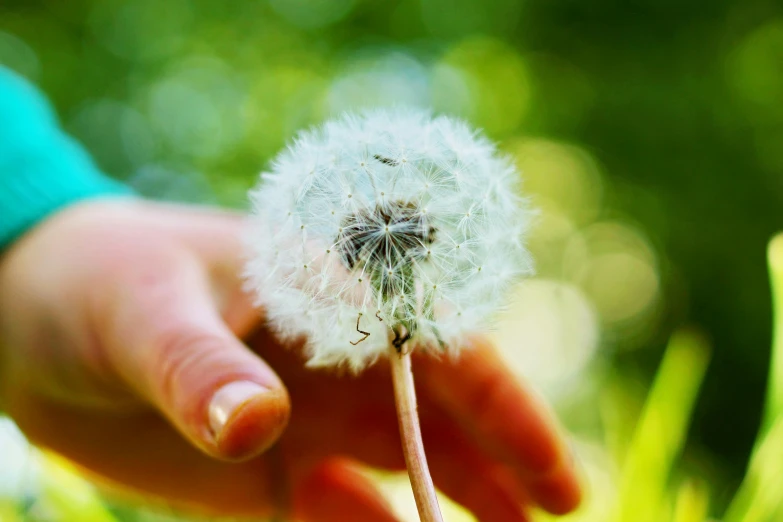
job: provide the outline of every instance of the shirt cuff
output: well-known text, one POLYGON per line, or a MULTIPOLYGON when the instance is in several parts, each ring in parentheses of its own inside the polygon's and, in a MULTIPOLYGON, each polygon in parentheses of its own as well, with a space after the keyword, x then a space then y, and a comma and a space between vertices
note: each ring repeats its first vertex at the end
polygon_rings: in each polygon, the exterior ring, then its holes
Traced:
POLYGON ((2 168, 11 168, 11 175, 0 176, 0 251, 17 239, 25 232, 57 211, 79 201, 91 198, 133 196, 132 191, 124 185, 100 174, 89 172, 77 174, 72 172, 66 175, 55 165, 47 165, 49 158, 38 157, 11 165, 2 165, 2 168))

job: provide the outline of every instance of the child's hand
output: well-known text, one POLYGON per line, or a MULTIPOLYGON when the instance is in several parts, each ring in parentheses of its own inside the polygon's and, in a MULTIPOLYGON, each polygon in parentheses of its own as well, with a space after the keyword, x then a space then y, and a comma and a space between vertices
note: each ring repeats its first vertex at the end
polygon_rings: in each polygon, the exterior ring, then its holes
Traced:
MULTIPOLYGON (((404 469, 388 367, 382 362, 356 377, 306 369, 294 349, 284 349, 264 328, 241 288, 241 218, 234 215, 140 202, 87 202, 62 211, 16 242, 0 261, 0 401, 33 442, 57 451, 91 471, 174 504, 197 506, 222 515, 267 515, 278 511, 308 521, 391 521, 395 519, 370 483, 355 470, 352 461, 390 469, 404 469)), ((456 362, 420 357, 414 363, 426 451, 436 486, 486 522, 525 521, 528 507, 537 504, 555 513, 572 510, 580 497, 570 457, 545 408, 506 371, 490 346, 479 341, 456 362)))

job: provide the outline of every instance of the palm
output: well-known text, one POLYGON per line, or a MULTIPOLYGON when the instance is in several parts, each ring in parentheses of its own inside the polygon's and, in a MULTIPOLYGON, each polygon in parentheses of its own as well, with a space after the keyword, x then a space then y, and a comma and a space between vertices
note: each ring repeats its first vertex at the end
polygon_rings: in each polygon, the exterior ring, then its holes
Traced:
MULTIPOLYGON (((282 348, 263 327, 250 334, 259 320, 240 290, 237 219, 174 209, 138 208, 130 205, 117 208, 89 208, 46 225, 0 264, 0 306, 9 320, 1 332, 8 346, 23 346, 9 358, 19 371, 9 373, 4 393, 7 409, 30 438, 105 478, 180 505, 191 505, 220 514, 266 515, 292 512, 304 520, 385 522, 393 519, 377 494, 353 466, 357 462, 387 469, 404 468, 388 366, 382 361, 356 376, 306 368, 298 347, 282 348), (283 381, 293 408, 288 426, 274 447, 261 456, 235 464, 206 456, 249 455, 253 447, 242 448, 241 442, 256 444, 263 413, 232 423, 231 439, 241 443, 230 452, 216 450, 204 425, 204 407, 222 374, 243 378, 252 364, 260 379, 283 381), (243 338, 261 358, 247 354, 231 332, 243 338), (39 260, 58 259, 57 265, 46 264, 39 273, 29 267, 39 260)), ((536 503, 556 513, 573 509, 580 493, 561 441, 545 410, 507 373, 489 346, 480 342, 456 361, 419 357, 414 362, 424 442, 436 486, 484 520, 503 521, 524 520, 523 503, 536 503)))

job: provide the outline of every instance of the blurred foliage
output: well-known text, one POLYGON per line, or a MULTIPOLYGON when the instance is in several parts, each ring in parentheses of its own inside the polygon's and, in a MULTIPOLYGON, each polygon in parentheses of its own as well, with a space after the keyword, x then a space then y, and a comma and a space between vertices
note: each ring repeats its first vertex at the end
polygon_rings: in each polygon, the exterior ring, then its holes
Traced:
MULTIPOLYGON (((682 449, 692 408, 708 362, 706 344, 694 333, 678 332, 671 340, 643 411, 639 419, 624 462, 619 492, 620 500, 617 521, 636 520, 640 522, 654 522, 670 518, 664 515, 667 504, 668 477, 682 449)), ((685 498, 694 495, 686 490, 683 494, 683 505, 694 502, 685 498)))
MULTIPOLYGON (((783 446, 777 425, 783 403, 783 329, 778 327, 764 428, 755 449, 753 441, 762 416, 772 319, 763 252, 769 237, 783 226, 783 5, 767 0, 720 0, 711 3, 662 1, 407 0, 391 3, 368 0, 170 0, 162 3, 151 0, 5 0, 0 6, 0 61, 36 82, 52 98, 66 129, 84 142, 102 168, 150 197, 242 207, 258 172, 298 129, 350 108, 411 103, 463 116, 499 142, 524 171, 527 192, 541 213, 530 240, 540 277, 519 288, 517 302, 504 318, 496 337, 511 366, 545 391, 579 440, 584 457, 600 463, 591 476, 597 495, 616 490, 627 504, 625 481, 648 473, 643 502, 655 502, 677 521, 703 520, 706 507, 713 516, 731 504, 727 520, 765 520, 766 511, 749 518, 750 505, 762 510, 777 472, 764 465, 783 446), (697 324, 710 340, 711 360, 697 400, 695 395, 706 363, 701 341, 675 336, 665 352, 671 333, 684 324, 697 324), (668 420, 666 437, 653 430, 661 414, 668 420)), ((11 520, 17 507, 0 503, 0 520, 11 520)), ((781 277, 776 278, 775 296, 783 295, 781 277)), ((588 520, 607 520, 612 513, 603 512, 588 520)), ((775 321, 783 325, 782 306, 775 321)))

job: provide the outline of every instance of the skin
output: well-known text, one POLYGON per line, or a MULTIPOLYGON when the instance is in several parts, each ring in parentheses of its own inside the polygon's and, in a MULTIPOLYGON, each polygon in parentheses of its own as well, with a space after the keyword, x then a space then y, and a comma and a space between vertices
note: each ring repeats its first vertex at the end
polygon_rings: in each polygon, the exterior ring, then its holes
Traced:
MULTIPOLYGON (((356 376, 333 370, 307 370, 296 346, 280 346, 240 287, 242 216, 220 212, 134 201, 107 200, 80 203, 55 214, 17 241, 0 259, 0 403, 33 442, 65 456, 106 484, 175 506, 215 514, 241 516, 278 515, 288 520, 384 522, 398 520, 373 486, 356 468, 360 464, 392 470, 404 469, 388 366, 383 360, 356 376), (212 395, 224 384, 239 380, 256 382, 268 390, 233 414, 218 436, 210 429, 208 407, 212 395)), ((506 370, 492 346, 482 339, 471 339, 460 358, 454 360, 415 356, 414 367, 424 442, 436 486, 485 522, 526 521, 533 506, 563 514, 577 507, 581 495, 572 460, 552 415, 533 393, 506 370)))

